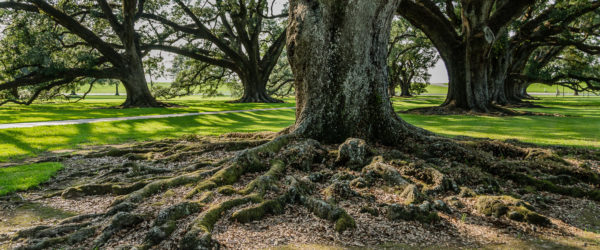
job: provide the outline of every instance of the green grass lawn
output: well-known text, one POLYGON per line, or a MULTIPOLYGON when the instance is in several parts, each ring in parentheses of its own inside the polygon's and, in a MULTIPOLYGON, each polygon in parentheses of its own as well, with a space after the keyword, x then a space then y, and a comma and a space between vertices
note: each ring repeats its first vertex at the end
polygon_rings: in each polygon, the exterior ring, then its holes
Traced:
MULTIPOLYGON (((93 94, 116 94, 116 86, 113 84, 94 84, 90 93, 93 94)), ((231 91, 228 86, 222 86, 218 88, 217 92, 223 95, 230 95, 231 91)), ((156 82, 152 83, 148 82, 149 87, 155 86, 165 87, 169 87, 171 83, 169 82, 156 82)), ((75 92, 80 93, 84 93, 88 91, 90 85, 83 85, 75 92)), ((119 94, 122 95, 126 94, 126 91, 123 85, 119 82, 119 94)))
MULTIPOLYGON (((115 94, 116 90, 116 88, 114 84, 94 84, 90 93, 101 94, 115 94)), ((77 91, 77 93, 84 93, 89 90, 89 85, 85 85, 80 87, 77 91)), ((166 82, 155 82, 154 81, 153 86, 163 86, 165 87, 170 85, 170 83, 166 82)), ((124 84, 119 83, 119 94, 123 95, 127 92, 126 91, 123 85, 124 84)), ((148 84, 150 88, 150 83, 148 83, 148 84)))
MULTIPOLYGON (((551 86, 543 84, 538 84, 540 83, 536 84, 533 84, 528 87, 527 91, 531 93, 556 93, 557 87, 558 86, 551 86)), ((568 88, 564 88, 564 92, 567 93, 573 93, 573 91, 572 90, 568 88)), ((563 88, 562 87, 558 87, 558 88, 561 93, 563 92, 563 88)))
MULTIPOLYGON (((115 144, 128 142, 178 137, 187 134, 214 135, 231 132, 279 131, 294 122, 294 110, 268 111, 143 120, 108 122, 88 124, 26 128, 0 130, 0 162, 32 156, 48 151, 74 149, 89 145, 115 144)), ((495 117, 485 116, 426 116, 407 114, 401 114, 402 118, 413 124, 446 136, 455 136, 462 135, 500 139, 515 138, 526 142, 586 147, 600 147, 600 97, 545 97, 536 102, 545 108, 530 108, 525 110, 566 115, 566 117, 542 116, 495 117)), ((92 99, 78 104, 39 104, 30 107, 14 106, 0 107, 0 123, 51 120, 175 113, 224 110, 294 106, 293 99, 284 104, 227 104, 223 98, 199 100, 197 96, 171 101, 188 107, 182 108, 156 109, 129 109, 125 110, 99 109, 120 102, 113 99, 92 99)), ((444 96, 420 96, 412 98, 394 98, 394 105, 397 110, 438 105, 444 101, 444 96)))
MULTIPOLYGON (((530 93, 556 93, 557 88, 556 86, 552 86, 536 83, 538 84, 533 84, 528 87, 527 91, 530 93)), ((447 93, 447 87, 431 85, 427 86, 427 94, 437 94, 446 95, 447 93)), ((559 87, 558 90, 562 93, 563 91, 568 94, 572 94, 573 92, 571 89, 559 87)))
MULTIPOLYGON (((503 117, 455 115, 449 116, 440 116, 436 115, 428 116, 409 114, 401 114, 402 118, 413 124, 446 136, 457 136, 461 135, 497 139, 507 139, 511 138, 533 143, 548 145, 559 145, 589 147, 600 147, 600 98, 594 97, 545 97, 535 102, 545 108, 533 108, 519 109, 529 111, 564 115, 566 117, 542 116, 525 116, 503 117)), ((401 110, 438 105, 443 102, 444 97, 420 97, 420 98, 400 100, 395 98, 394 106, 397 110, 401 110)))
POLYGON ((143 108, 121 109, 110 109, 106 107, 116 106, 122 103, 125 97, 103 96, 90 96, 85 100, 76 103, 60 102, 52 104, 48 103, 40 104, 33 104, 29 106, 10 104, 0 107, 0 124, 11 123, 48 121, 96 118, 117 117, 185 113, 215 111, 259 109, 264 108, 289 107, 293 107, 295 104, 290 102, 278 104, 242 103, 225 103, 232 98, 202 98, 198 96, 185 97, 167 101, 168 102, 184 106, 185 107, 163 108, 143 108))
POLYGON ((424 94, 437 95, 445 95, 447 94, 448 88, 446 87, 434 85, 428 85, 426 88, 427 92, 424 94))
POLYGON ((2 168, 0 168, 0 196, 2 196, 12 192, 26 190, 46 181, 51 177, 59 170, 63 168, 62 164, 58 163, 38 163, 40 164, 35 164, 2 168))

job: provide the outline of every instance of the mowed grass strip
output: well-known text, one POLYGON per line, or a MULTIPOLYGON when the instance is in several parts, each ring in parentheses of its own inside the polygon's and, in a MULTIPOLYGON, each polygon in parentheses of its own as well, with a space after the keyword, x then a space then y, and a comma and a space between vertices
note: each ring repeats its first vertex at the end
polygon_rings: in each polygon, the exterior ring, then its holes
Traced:
POLYGON ((38 185, 47 181, 59 170, 63 168, 63 164, 50 162, 51 163, 42 163, 27 165, 0 168, 0 197, 13 192, 26 190, 38 186, 38 185))

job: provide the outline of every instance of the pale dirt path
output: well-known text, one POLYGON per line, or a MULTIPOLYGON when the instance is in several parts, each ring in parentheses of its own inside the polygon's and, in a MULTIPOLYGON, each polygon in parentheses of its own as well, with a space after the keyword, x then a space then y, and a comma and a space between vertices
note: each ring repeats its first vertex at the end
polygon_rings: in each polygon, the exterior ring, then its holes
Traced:
POLYGON ((188 116, 211 115, 217 114, 240 113, 248 112, 267 111, 282 110, 295 109, 295 107, 284 107, 280 108, 273 108, 257 109, 241 110, 219 111, 202 112, 194 113, 168 114, 124 117, 103 118, 85 119, 66 120, 52 121, 34 122, 20 123, 14 123, 0 124, 0 129, 25 128, 31 127, 46 126, 55 126, 77 124, 81 124, 103 122, 134 120, 155 119, 161 118, 182 117, 188 116))

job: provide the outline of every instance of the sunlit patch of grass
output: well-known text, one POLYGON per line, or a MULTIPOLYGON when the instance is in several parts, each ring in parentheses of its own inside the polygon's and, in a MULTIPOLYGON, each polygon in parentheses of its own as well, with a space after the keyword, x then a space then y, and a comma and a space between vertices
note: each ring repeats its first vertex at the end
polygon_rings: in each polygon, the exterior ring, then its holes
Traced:
MULTIPOLYGON (((295 110, 281 110, 197 116, 99 123, 0 130, 0 162, 32 156, 49 151, 76 149, 90 145, 101 145, 179 137, 188 134, 215 135, 232 132, 278 131, 294 123, 295 110)), ((561 145, 583 147, 600 147, 600 98, 576 97, 545 97, 534 102, 543 107, 519 109, 536 112, 558 114, 563 116, 524 116, 502 117, 462 115, 430 115, 399 114, 405 121, 445 136, 467 136, 497 139, 516 139, 526 142, 548 145, 561 145)), ((22 113, 15 112, 16 119, 27 120, 37 119, 58 120, 77 118, 92 118, 104 116, 126 116, 224 110, 241 110, 255 108, 294 107, 294 99, 286 99, 286 104, 240 104, 226 103, 227 98, 199 99, 195 97, 187 97, 174 100, 179 104, 186 105, 186 108, 152 109, 96 109, 111 103, 104 98, 96 103, 92 100, 75 104, 39 104, 33 107, 12 106, 16 109, 22 109, 22 113)), ((403 110, 440 105, 444 100, 444 96, 420 96, 409 98, 393 98, 394 108, 399 111, 403 110)), ((0 121, 7 121, 10 116, 5 114, 4 107, 0 107, 0 121)))
POLYGON ((157 140, 167 138, 174 138, 189 134, 212 135, 217 135, 230 132, 245 132, 278 131, 294 123, 294 110, 289 110, 280 110, 195 116, 166 118, 156 119, 138 120, 57 126, 46 126, 29 128, 7 129, 0 130, 0 161, 32 156, 49 151, 68 149, 75 149, 90 145, 114 144, 135 141, 157 140))
POLYGON ((166 101, 167 102, 182 106, 183 107, 161 108, 140 108, 118 109, 109 109, 108 107, 118 106, 123 102, 125 97, 97 96, 93 96, 81 102, 75 103, 64 102, 35 104, 28 106, 8 104, 0 107, 0 124, 11 123, 32 122, 64 120, 134 116, 153 115, 184 113, 190 113, 214 111, 243 110, 271 108, 290 107, 294 106, 293 100, 286 99, 286 103, 265 104, 263 103, 229 103, 225 101, 234 99, 225 97, 207 98, 203 98, 196 96, 175 99, 166 101))
POLYGON ((59 163, 38 163, 40 164, 35 164, 19 166, 0 168, 0 196, 2 196, 17 191, 27 190, 47 181, 59 170, 63 168, 63 165, 59 163))
MULTIPOLYGON (((415 125, 446 136, 466 136, 499 139, 516 139, 532 143, 547 145, 560 145, 586 147, 600 147, 600 97, 545 97, 533 102, 542 107, 536 108, 521 108, 517 110, 563 115, 562 117, 546 116, 520 116, 504 117, 457 115, 427 115, 401 114, 400 116, 408 122, 415 125)), ((394 106, 396 110, 405 110, 439 105, 444 101, 444 97, 428 97, 430 98, 410 99, 394 98, 394 106)))

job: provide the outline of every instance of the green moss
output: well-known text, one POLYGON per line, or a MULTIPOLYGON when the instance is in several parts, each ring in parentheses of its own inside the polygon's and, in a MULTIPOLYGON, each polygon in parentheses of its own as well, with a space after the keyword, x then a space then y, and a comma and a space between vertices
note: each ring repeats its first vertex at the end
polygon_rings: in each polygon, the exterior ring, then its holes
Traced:
POLYGON ((477 200, 476 206, 476 210, 481 213, 487 216, 491 216, 500 217, 506 214, 509 210, 508 205, 516 202, 516 199, 508 196, 480 196, 477 200))
POLYGON ((477 201, 476 208, 480 213, 487 215, 492 215, 499 217, 506 214, 508 218, 517 221, 525 221, 531 224, 543 226, 546 226, 551 224, 550 220, 544 216, 533 211, 534 208, 529 204, 520 200, 507 196, 480 196, 477 201))
POLYGON ((163 197, 171 197, 175 196, 175 192, 172 190, 167 190, 164 194, 163 192, 163 197))
POLYGON ((209 203, 213 200, 214 196, 214 192, 212 191, 206 191, 202 193, 199 198, 198 201, 205 203, 209 203))
POLYGON ((284 173, 286 166, 284 162, 280 160, 273 160, 271 163, 271 168, 262 176, 251 181, 244 189, 239 191, 239 193, 245 195, 249 194, 258 188, 259 193, 264 193, 270 184, 280 177, 284 173))
POLYGON ((249 208, 243 209, 234 213, 231 218, 232 221, 236 221, 241 223, 245 223, 253 221, 262 219, 265 215, 270 214, 280 214, 284 212, 283 208, 285 204, 282 198, 277 199, 265 201, 255 206, 249 208))
POLYGON ((212 230, 214 225, 225 212, 230 209, 236 206, 242 205, 250 202, 257 203, 262 201, 261 197, 257 195, 251 195, 240 198, 225 201, 217 205, 211 207, 200 215, 198 219, 195 221, 193 226, 194 230, 199 230, 206 233, 210 233, 212 230))
POLYGON ((393 204, 388 206, 386 216, 390 220, 400 220, 413 221, 417 221, 425 223, 433 223, 438 222, 440 218, 436 211, 421 211, 418 207, 414 206, 405 206, 397 204, 393 204))
POLYGON ((372 215, 373 216, 379 216, 379 214, 378 210, 372 207, 367 206, 363 206, 359 211, 361 213, 367 213, 372 215))
MULTIPOLYGON (((516 216, 516 218, 522 217, 522 219, 531 224, 543 226, 547 226, 551 224, 551 222, 548 218, 530 210, 527 208, 523 206, 520 206, 516 207, 511 207, 511 211, 519 214, 522 216, 516 216)), ((515 215, 514 214, 511 219, 515 219, 515 215)))
POLYGON ((170 188, 185 185, 191 183, 196 182, 203 178, 205 171, 198 171, 187 174, 181 175, 172 178, 155 181, 150 183, 146 185, 142 188, 131 193, 127 196, 123 198, 118 199, 113 202, 113 205, 117 204, 121 202, 128 201, 134 203, 140 202, 145 198, 170 188))
POLYGON ((460 190, 459 196, 462 197, 475 197, 477 194, 471 189, 467 187, 461 187, 460 190))
POLYGON ((596 201, 600 201, 600 190, 593 190, 587 191, 582 189, 578 187, 568 187, 557 185, 547 180, 543 180, 537 179, 528 175, 520 173, 512 173, 506 176, 519 184, 533 186, 537 190, 550 192, 569 196, 579 198, 585 197, 596 201))
POLYGON ((346 213, 342 213, 338 219, 336 220, 334 229, 338 232, 342 232, 349 229, 356 228, 356 223, 354 219, 346 213))
POLYGON ((228 186, 223 186, 218 188, 217 191, 217 193, 225 195, 231 195, 236 193, 236 190, 230 185, 226 185, 228 186))

